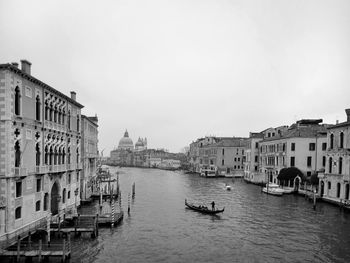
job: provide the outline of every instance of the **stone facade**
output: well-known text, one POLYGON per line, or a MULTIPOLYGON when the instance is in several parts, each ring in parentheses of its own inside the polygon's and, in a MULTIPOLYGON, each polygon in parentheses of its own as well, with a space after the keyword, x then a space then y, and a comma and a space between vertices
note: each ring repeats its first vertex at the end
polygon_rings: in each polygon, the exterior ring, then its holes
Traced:
POLYGON ((80 135, 81 117, 80 112, 83 106, 75 101, 75 92, 68 97, 32 76, 30 72, 31 64, 27 61, 22 61, 22 66, 20 70, 16 64, 0 64, 0 71, 0 191, 1 195, 0 214, 0 241, 2 246, 10 243, 17 234, 25 235, 25 232, 45 221, 48 215, 60 213, 65 210, 74 209, 75 204, 79 204, 80 198, 73 193, 79 191, 79 177, 82 166, 80 160, 81 155, 80 151, 81 133, 80 135))
POLYGON ((244 174, 244 179, 248 182, 259 184, 259 183, 263 183, 265 180, 263 174, 259 172, 259 143, 263 138, 263 133, 250 133, 249 139, 247 141, 247 146, 245 152, 244 174))
POLYGON ((343 202, 343 200, 349 201, 350 168, 350 130, 349 132, 350 124, 350 109, 346 109, 347 117, 347 121, 342 123, 337 124, 328 128, 327 133, 327 139, 326 164, 324 173, 319 174, 319 192, 322 198, 334 202, 343 202))
POLYGON ((92 182, 96 176, 97 168, 97 164, 99 156, 98 153, 98 121, 97 116, 93 117, 89 117, 82 115, 82 146, 81 148, 83 159, 82 158, 83 168, 81 178, 81 185, 80 189, 81 199, 85 200, 91 197, 92 192, 91 185, 92 187, 92 182))

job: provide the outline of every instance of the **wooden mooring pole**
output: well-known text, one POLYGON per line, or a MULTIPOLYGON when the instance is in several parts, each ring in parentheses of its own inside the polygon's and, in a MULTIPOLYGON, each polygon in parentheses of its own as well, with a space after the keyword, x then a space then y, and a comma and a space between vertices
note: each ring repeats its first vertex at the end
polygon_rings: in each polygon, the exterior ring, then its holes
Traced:
POLYGON ((20 262, 20 251, 21 241, 20 236, 18 236, 17 243, 17 255, 16 262, 20 262))

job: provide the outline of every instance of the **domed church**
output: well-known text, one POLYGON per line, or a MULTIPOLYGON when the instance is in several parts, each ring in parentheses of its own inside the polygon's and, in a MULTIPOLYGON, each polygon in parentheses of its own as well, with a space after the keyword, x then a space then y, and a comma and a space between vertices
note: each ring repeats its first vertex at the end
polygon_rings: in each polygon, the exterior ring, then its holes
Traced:
POLYGON ((131 152, 134 148, 133 142, 131 138, 129 138, 129 135, 127 129, 124 134, 124 137, 120 139, 118 147, 118 149, 129 150, 131 150, 131 152))
POLYGON ((138 140, 135 145, 135 151, 139 151, 146 150, 147 148, 147 138, 142 139, 142 138, 139 137, 138 140))

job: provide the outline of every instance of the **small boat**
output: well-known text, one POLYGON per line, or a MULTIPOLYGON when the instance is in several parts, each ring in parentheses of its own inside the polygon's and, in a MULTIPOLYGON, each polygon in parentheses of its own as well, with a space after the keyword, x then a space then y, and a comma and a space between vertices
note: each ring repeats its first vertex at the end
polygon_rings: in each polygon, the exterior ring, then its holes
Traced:
POLYGON ((269 184, 267 184, 266 187, 265 187, 261 190, 265 193, 278 196, 282 196, 284 192, 283 189, 280 188, 279 185, 271 183, 269 184))
POLYGON ((227 184, 225 184, 225 186, 226 190, 230 191, 231 190, 231 186, 227 184))
POLYGON ((185 200, 185 205, 189 208, 198 212, 204 213, 207 214, 216 214, 224 212, 225 206, 223 209, 219 210, 220 209, 215 210, 211 210, 206 207, 202 206, 197 206, 193 204, 188 203, 186 199, 185 200))

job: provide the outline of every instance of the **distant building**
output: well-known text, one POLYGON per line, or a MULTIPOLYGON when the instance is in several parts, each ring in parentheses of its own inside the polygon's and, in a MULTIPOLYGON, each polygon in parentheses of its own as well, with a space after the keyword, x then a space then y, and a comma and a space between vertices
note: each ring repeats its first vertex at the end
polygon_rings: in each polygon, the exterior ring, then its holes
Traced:
POLYGON ((319 173, 319 182, 320 194, 323 199, 339 203, 340 202, 349 201, 350 168, 350 158, 349 154, 350 146, 350 109, 346 109, 347 121, 331 126, 327 129, 327 148, 325 156, 323 158, 322 162, 325 169, 323 173, 319 173))
POLYGON ((247 141, 245 153, 244 172, 244 179, 249 182, 256 183, 260 183, 264 182, 265 178, 259 171, 259 143, 263 138, 264 135, 263 132, 257 133, 253 133, 251 132, 248 140, 247 141))
POLYGON ((123 137, 120 140, 118 145, 118 149, 125 150, 130 150, 130 151, 134 150, 134 147, 132 139, 130 138, 129 137, 128 131, 126 130, 123 137))
POLYGON ((88 199, 91 195, 92 191, 91 186, 92 181, 96 175, 98 158, 99 158, 98 149, 98 120, 97 116, 89 117, 82 115, 82 145, 83 167, 81 179, 81 188, 80 186, 81 194, 81 199, 84 200, 88 199))

